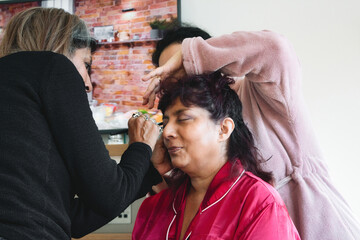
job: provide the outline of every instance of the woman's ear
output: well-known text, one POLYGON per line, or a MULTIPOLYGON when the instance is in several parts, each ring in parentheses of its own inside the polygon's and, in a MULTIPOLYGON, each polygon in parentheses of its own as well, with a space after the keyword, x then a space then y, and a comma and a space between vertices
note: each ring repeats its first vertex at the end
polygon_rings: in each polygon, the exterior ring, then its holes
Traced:
POLYGON ((227 117, 221 122, 220 126, 219 139, 219 141, 226 141, 230 136, 233 131, 235 126, 234 122, 231 117, 227 117))

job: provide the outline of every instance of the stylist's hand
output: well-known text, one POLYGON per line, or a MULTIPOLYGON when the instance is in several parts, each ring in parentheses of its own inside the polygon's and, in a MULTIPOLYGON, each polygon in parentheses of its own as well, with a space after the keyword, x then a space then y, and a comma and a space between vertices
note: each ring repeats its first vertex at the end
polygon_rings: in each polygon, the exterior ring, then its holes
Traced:
POLYGON ((171 164, 170 157, 168 153, 167 149, 164 144, 163 140, 163 136, 161 134, 161 136, 157 141, 151 159, 153 165, 162 176, 173 168, 171 164))
POLYGON ((143 97, 143 105, 149 104, 148 107, 149 109, 153 108, 157 93, 159 92, 160 86, 160 81, 166 79, 170 77, 177 79, 181 78, 186 75, 182 60, 182 53, 180 49, 179 51, 172 56, 164 65, 157 68, 143 77, 142 80, 147 81, 151 80, 143 97))
POLYGON ((156 121, 153 122, 147 114, 136 113, 129 119, 128 124, 128 128, 129 144, 136 142, 141 142, 146 144, 150 146, 153 151, 155 146, 155 145, 160 133, 160 127, 154 122, 156 121))

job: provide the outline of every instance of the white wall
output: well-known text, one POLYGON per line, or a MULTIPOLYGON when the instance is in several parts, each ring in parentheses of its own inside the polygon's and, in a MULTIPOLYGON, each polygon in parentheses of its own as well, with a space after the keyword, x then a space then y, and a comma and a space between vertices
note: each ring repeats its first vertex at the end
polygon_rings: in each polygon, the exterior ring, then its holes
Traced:
POLYGON ((74 11, 74 1, 72 0, 44 0, 41 2, 41 6, 44 7, 46 7, 51 8, 49 7, 61 8, 70 13, 73 13, 74 11))
POLYGON ((261 30, 266 29, 278 32, 286 36, 294 45, 303 67, 303 92, 310 111, 315 128, 328 163, 330 173, 335 184, 353 209, 358 218, 360 217, 360 139, 360 13, 360 0, 345 0, 341 1, 329 0, 253 0, 249 1, 233 0, 181 0, 181 15, 182 21, 194 24, 206 30, 211 34, 215 36, 239 30, 261 30))

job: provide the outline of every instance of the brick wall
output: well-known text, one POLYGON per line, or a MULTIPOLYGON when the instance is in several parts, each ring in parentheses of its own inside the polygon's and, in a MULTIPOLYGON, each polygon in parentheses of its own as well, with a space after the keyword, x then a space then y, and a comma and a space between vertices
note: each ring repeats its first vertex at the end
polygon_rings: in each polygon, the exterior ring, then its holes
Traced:
MULTIPOLYGON (((113 25, 115 31, 124 32, 128 33, 132 39, 135 34, 140 37, 140 41, 100 45, 98 50, 93 57, 93 71, 91 77, 96 86, 92 97, 100 103, 113 102, 118 104, 118 109, 123 112, 134 109, 143 108, 142 104, 142 96, 148 84, 141 81, 142 76, 153 68, 151 61, 151 55, 156 45, 156 41, 149 40, 150 36, 150 29, 149 22, 155 18, 166 19, 173 17, 177 17, 177 0, 75 0, 75 14, 86 21, 90 30, 93 31, 93 27, 100 26, 113 25), (137 11, 126 12, 124 13, 120 10, 134 7, 137 11)), ((30 3, 8 4, 0 4, 0 27, 4 27, 11 17, 16 13, 31 7, 38 6, 37 2, 30 3)))
POLYGON ((75 14, 85 20, 92 31, 95 26, 113 25, 115 31, 124 32, 128 33, 131 40, 136 33, 140 37, 140 41, 128 42, 112 44, 107 43, 99 46, 99 48, 93 57, 93 71, 91 77, 96 86, 93 93, 93 97, 100 103, 113 102, 117 103, 119 111, 125 112, 132 109, 145 108, 142 105, 142 96, 148 84, 141 81, 142 76, 153 68, 151 61, 151 55, 156 45, 156 41, 149 40, 150 36, 150 29, 149 22, 155 18, 168 19, 177 16, 177 0, 75 0, 75 14), (134 7, 137 11, 126 12, 124 13, 120 10, 134 7))
MULTIPOLYGON (((6 25, 12 16, 19 12, 31 7, 35 7, 40 5, 39 4, 38 2, 29 2, 27 3, 6 4, 0 4, 0 28, 4 29, 6 25)), ((2 38, 2 35, 0 32, 0 42, 2 38)))

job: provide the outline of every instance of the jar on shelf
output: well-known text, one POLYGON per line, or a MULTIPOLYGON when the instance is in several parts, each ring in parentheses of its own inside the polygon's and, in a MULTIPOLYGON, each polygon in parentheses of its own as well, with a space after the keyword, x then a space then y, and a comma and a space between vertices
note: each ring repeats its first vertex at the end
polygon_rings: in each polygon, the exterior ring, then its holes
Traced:
POLYGON ((119 33, 119 31, 115 31, 114 34, 114 41, 116 42, 120 40, 119 33))

